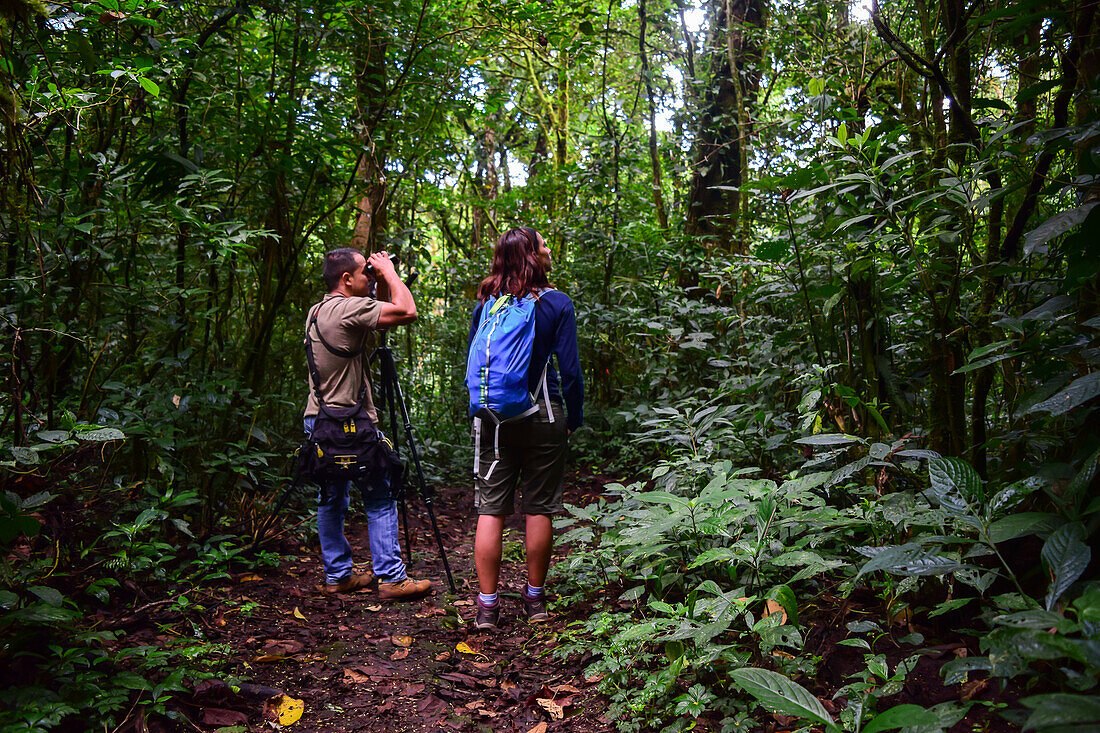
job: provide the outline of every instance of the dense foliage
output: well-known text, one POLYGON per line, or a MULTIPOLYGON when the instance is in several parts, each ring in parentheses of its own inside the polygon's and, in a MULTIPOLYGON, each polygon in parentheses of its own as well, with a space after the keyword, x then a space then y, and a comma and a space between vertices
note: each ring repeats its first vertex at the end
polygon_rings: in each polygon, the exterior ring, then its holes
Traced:
POLYGON ((1005 716, 1036 729, 1100 721, 1100 592, 1092 559, 1100 517, 1097 494, 1100 303, 1100 24, 1096 2, 889 0, 867 8, 838 0, 617 3, 291 0, 285 3, 13 2, 0 4, 1 262, 0 527, 0 679, 23 686, 0 715, 3 725, 41 730, 82 720, 121 723, 138 705, 163 715, 171 692, 217 663, 218 651, 195 638, 166 648, 128 645, 122 635, 94 629, 97 611, 166 597, 186 607, 189 592, 236 564, 267 560, 244 552, 285 483, 305 390, 300 335, 305 308, 320 294, 319 258, 337 245, 398 252, 404 272, 416 269, 420 322, 393 335, 431 471, 445 477, 468 460, 461 374, 472 293, 497 234, 517 222, 543 230, 555 256, 555 282, 578 303, 589 426, 574 436, 575 457, 623 476, 603 503, 571 511, 569 539, 578 549, 555 575, 564 595, 613 587, 622 600, 578 629, 564 652, 589 655, 626 728, 753 727, 755 704, 834 730, 938 729, 958 722, 972 704, 960 699, 925 711, 887 703, 919 660, 924 638, 894 632, 897 618, 954 624, 981 639, 981 653, 943 664, 944 682, 990 677, 1013 685, 1005 716), (848 624, 847 646, 865 652, 861 671, 834 685, 806 642, 831 605, 862 598, 877 615, 848 624))

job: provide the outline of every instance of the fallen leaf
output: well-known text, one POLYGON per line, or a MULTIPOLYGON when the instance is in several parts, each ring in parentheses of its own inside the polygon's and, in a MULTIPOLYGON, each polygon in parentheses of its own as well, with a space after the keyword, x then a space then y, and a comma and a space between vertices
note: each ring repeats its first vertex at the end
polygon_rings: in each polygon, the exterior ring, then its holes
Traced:
POLYGON ((357 671, 345 668, 343 671, 343 681, 353 684, 360 684, 370 682, 370 677, 357 671))
POLYGON ((553 699, 543 698, 536 699, 536 703, 545 710, 550 716, 552 720, 561 720, 564 716, 564 712, 563 707, 557 704, 553 699))
POLYGON ((262 654, 255 657, 252 661, 256 663, 267 663, 283 661, 289 658, 287 656, 279 654, 262 654))
POLYGON ((304 711, 304 702, 284 694, 272 698, 268 701, 267 705, 273 709, 274 715, 270 718, 282 726, 289 726, 299 721, 304 711))
POLYGON ((397 646, 407 648, 411 646, 413 642, 413 638, 410 636, 392 636, 390 639, 393 644, 397 646))
POLYGON ((601 673, 588 677, 584 680, 585 684, 590 685, 600 682, 604 679, 605 675, 601 673))
POLYGON ((268 654, 294 654, 303 651, 305 646, 303 642, 295 640, 269 640, 264 646, 264 652, 268 654))
POLYGON ((237 578, 237 583, 241 583, 256 582, 264 580, 260 575, 253 573, 247 573, 237 578))
POLYGON ((364 607, 364 611, 365 610, 372 613, 376 613, 382 610, 382 606, 379 604, 371 604, 373 605, 368 605, 364 607))
POLYGON ((408 657, 410 652, 408 648, 398 648, 390 657, 390 659, 395 661, 402 660, 408 657))
POLYGON ((302 614, 296 605, 293 612, 293 616, 303 621, 308 621, 308 619, 302 614))
POLYGON ((780 626, 787 623, 787 615, 785 611, 779 603, 769 599, 765 601, 765 610, 763 614, 764 617, 768 617, 775 614, 781 614, 780 626))
POLYGON ((454 606, 470 606, 474 605, 474 601, 466 600, 458 600, 454 601, 454 606))
POLYGON ((962 685, 960 695, 961 699, 965 701, 969 701, 987 687, 990 681, 989 677, 982 679, 978 679, 967 682, 962 685))
POLYGON ((532 728, 526 733, 546 733, 548 726, 546 722, 541 722, 532 728))
POLYGON ((434 658, 435 661, 445 661, 451 658, 451 654, 449 651, 445 651, 436 655, 434 658))
POLYGON ((567 693, 578 693, 581 691, 579 689, 571 685, 567 684, 560 684, 562 685, 552 686, 548 688, 556 694, 567 693))

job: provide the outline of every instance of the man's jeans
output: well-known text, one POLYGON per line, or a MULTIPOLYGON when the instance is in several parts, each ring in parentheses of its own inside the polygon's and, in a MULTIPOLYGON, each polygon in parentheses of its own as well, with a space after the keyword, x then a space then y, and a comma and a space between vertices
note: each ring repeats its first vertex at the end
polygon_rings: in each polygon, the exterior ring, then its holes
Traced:
MULTIPOLYGON (((383 582, 400 581, 406 577, 406 570, 400 554, 397 506, 391 496, 388 476, 384 473, 374 477, 369 488, 360 491, 368 518, 369 540, 374 574, 383 582)), ((350 504, 352 481, 328 484, 318 495, 318 531, 327 583, 333 584, 343 581, 351 575, 353 566, 351 548, 344 534, 344 518, 350 504)), ((303 424, 307 435, 312 432, 315 417, 306 417, 303 424)))

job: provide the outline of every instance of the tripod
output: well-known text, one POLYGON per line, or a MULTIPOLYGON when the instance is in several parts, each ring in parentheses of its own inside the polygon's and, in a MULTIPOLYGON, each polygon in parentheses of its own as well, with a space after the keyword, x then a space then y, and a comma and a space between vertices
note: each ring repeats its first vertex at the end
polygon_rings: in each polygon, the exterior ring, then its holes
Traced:
MULTIPOLYGON (((451 592, 457 593, 433 508, 433 492, 426 486, 409 414, 397 374, 393 353, 387 344, 387 332, 382 330, 380 345, 371 353, 371 363, 377 356, 379 364, 380 381, 377 387, 381 405, 388 411, 389 423, 395 450, 400 454, 400 444, 397 427, 397 413, 400 412, 410 461, 415 469, 419 494, 429 517, 451 592)), ((411 559, 411 545, 404 489, 404 485, 393 488, 395 499, 398 503, 405 536, 406 556, 411 559)))

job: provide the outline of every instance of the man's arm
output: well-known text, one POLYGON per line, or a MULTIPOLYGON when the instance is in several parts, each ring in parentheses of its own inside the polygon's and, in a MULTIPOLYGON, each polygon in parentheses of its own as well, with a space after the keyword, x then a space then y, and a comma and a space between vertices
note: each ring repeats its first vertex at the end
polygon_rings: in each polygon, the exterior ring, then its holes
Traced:
POLYGON ((377 328, 384 329, 413 322, 417 317, 417 309, 411 292, 397 274, 393 264, 385 251, 379 251, 370 256, 368 263, 374 270, 376 276, 384 283, 389 294, 389 302, 379 300, 380 308, 377 328))

